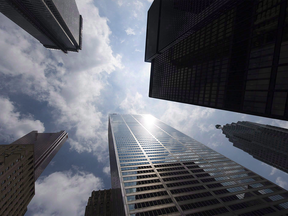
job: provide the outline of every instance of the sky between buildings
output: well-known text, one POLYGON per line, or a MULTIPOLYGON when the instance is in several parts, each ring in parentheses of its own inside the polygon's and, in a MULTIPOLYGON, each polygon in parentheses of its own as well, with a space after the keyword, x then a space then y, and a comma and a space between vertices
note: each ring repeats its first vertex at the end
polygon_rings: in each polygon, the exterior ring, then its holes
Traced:
POLYGON ((108 145, 108 113, 150 114, 233 160, 288 190, 288 175, 281 171, 254 159, 246 153, 234 147, 220 131, 215 129, 214 124, 225 124, 240 121, 249 121, 278 126, 288 128, 288 122, 189 105, 149 98, 148 92, 150 73, 150 64, 144 62, 147 11, 153 0, 76 0, 79 10, 84 19, 83 26, 83 49, 78 53, 71 52, 67 55, 59 51, 52 51, 45 48, 37 41, 0 13, 0 143, 10 143, 33 130, 40 132, 53 132, 65 130, 69 133, 69 138, 40 177, 36 183, 36 194, 28 207, 28 211, 25 216, 44 216, 48 215, 61 216, 75 216, 84 215, 85 207, 92 191, 110 188, 110 175, 108 145))

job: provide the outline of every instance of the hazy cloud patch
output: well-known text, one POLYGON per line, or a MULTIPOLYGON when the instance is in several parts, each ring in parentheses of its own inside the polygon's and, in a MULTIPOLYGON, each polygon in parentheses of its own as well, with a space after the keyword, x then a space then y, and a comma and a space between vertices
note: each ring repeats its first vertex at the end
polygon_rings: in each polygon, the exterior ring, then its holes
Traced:
POLYGON ((131 28, 130 27, 125 30, 125 31, 127 35, 136 35, 135 31, 131 28))
POLYGON ((144 112, 146 105, 144 101, 143 96, 138 92, 134 93, 136 94, 128 93, 125 99, 120 103, 120 107, 125 113, 134 114, 140 114, 144 112))
POLYGON ((286 189, 288 188, 288 182, 286 181, 281 177, 277 177, 276 181, 276 185, 277 184, 282 187, 286 189))
POLYGON ((93 174, 82 171, 76 170, 75 174, 71 171, 57 172, 53 173, 46 177, 38 179, 35 184, 36 194, 32 200, 28 207, 34 216, 54 215, 63 216, 73 216, 84 215, 85 209, 86 204, 87 206, 88 198, 90 197, 93 190, 98 190, 102 188, 104 184, 100 178, 94 176, 93 174))
POLYGON ((34 120, 33 116, 31 115, 27 115, 25 116, 21 115, 21 113, 17 111, 14 105, 8 98, 2 97, 0 95, 0 105, 1 109, 0 116, 0 136, 1 140, 8 142, 11 142, 32 131, 32 130, 36 130, 41 133, 45 131, 44 125, 41 121, 37 120, 34 120))
POLYGON ((108 167, 104 167, 103 170, 103 171, 105 174, 110 176, 110 166, 106 166, 108 167))

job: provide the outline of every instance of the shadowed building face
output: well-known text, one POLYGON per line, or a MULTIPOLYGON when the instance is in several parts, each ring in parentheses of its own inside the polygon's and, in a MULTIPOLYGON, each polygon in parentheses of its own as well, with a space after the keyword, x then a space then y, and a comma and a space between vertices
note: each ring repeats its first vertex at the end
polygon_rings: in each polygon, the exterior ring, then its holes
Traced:
POLYGON ((288 25, 287 0, 268 1, 264 0, 255 1, 233 0, 205 0, 201 1, 195 0, 154 0, 148 12, 145 62, 151 62, 151 71, 149 96, 155 98, 238 112, 279 119, 288 120, 288 90, 287 86, 288 80, 287 72, 288 68, 288 25))
POLYGON ((35 38, 47 48, 55 49, 59 49, 66 53, 69 51, 79 52, 77 51, 82 48, 82 17, 79 13, 75 0, 47 0, 43 1, 31 0, 27 1, 11 0, 4 0, 0 2, 0 12, 2 13, 11 20, 35 38))
POLYGON ((0 204, 0 215, 6 216, 17 215, 24 215, 27 210, 28 205, 35 194, 35 182, 50 162, 67 139, 69 135, 64 130, 57 133, 38 133, 37 131, 33 131, 9 145, 0 145, 0 184, 1 189, 0 204))

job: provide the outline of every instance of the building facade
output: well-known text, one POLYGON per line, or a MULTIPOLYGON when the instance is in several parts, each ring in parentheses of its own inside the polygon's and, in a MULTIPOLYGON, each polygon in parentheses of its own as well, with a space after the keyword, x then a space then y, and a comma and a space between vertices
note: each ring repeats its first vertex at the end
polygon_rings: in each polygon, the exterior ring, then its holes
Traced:
POLYGON ((35 193, 34 163, 34 145, 30 144, 22 145, 12 144, 10 145, 0 145, 0 180, 1 184, 0 211, 0 215, 4 216, 19 215, 24 215, 27 210, 27 207, 33 197, 35 193))
POLYGON ((32 131, 14 142, 11 144, 34 144, 34 160, 35 178, 35 182, 41 174, 53 158, 57 153, 68 138, 68 134, 66 131, 62 131, 54 133, 39 133, 36 131, 32 131))
POLYGON ((117 215, 117 213, 113 212, 112 203, 113 196, 112 195, 112 189, 107 189, 109 190, 104 190, 94 191, 91 193, 91 197, 89 197, 85 212, 85 216, 110 216, 117 215))
POLYGON ((24 215, 27 210, 28 205, 35 194, 35 182, 64 143, 67 140, 68 136, 67 132, 63 131, 56 133, 38 133, 37 131, 33 131, 9 145, 0 145, 0 186, 1 190, 0 197, 0 216, 24 215))
POLYGON ((283 128, 267 125, 244 121, 240 121, 236 123, 227 124, 222 127, 220 127, 225 135, 234 146, 248 153, 257 159, 268 164, 288 173, 288 130, 283 128))
POLYGON ((288 80, 288 7, 287 0, 258 0, 252 1, 234 0, 155 0, 148 11, 145 62, 151 62, 151 70, 149 96, 155 98, 249 114, 279 119, 288 120, 288 88, 286 84, 288 80))
POLYGON ((55 49, 59 49, 66 53, 70 51, 78 52, 82 46, 82 24, 83 22, 82 17, 79 13, 75 0, 46 0, 42 1, 34 0, 27 0, 23 1, 17 0, 2 0, 0 3, 0 12, 2 13, 11 20, 35 38, 47 48, 55 49))
POLYGON ((191 216, 206 215, 237 215, 241 216, 256 215, 288 215, 288 192, 280 187, 258 175, 191 138, 149 115, 126 115, 110 114, 108 131, 111 177, 111 185, 115 192, 117 203, 113 203, 113 208, 118 210, 119 215, 140 216, 145 215, 187 215, 191 216))

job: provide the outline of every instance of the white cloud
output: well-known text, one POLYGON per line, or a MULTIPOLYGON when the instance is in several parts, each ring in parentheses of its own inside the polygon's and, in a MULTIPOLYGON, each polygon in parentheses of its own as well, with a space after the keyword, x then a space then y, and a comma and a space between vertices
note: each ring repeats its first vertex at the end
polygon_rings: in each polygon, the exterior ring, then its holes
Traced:
MULTIPOLYGON (((189 135, 193 135, 191 133, 191 128, 195 127, 196 126, 201 129, 205 129, 203 123, 199 123, 204 121, 203 120, 211 117, 215 111, 214 109, 205 108, 192 106, 190 105, 183 106, 183 104, 173 103, 169 103, 165 110, 166 110, 162 115, 160 119, 164 122, 185 133, 189 135)), ((210 124, 207 128, 212 131, 212 127, 210 124)), ((214 130, 214 125, 213 128, 214 130)))
POLYGON ((274 175, 276 172, 277 171, 279 170, 277 169, 273 167, 272 167, 271 171, 269 175, 274 175))
POLYGON ((141 10, 143 7, 143 3, 140 1, 139 0, 135 0, 134 2, 133 0, 133 3, 138 10, 141 10))
POLYGON ((139 114, 144 112, 145 104, 144 99, 143 101, 143 96, 138 92, 136 92, 135 95, 128 93, 125 99, 121 102, 119 107, 125 111, 125 113, 134 114, 139 114))
POLYGON ((7 98, 1 97, 0 95, 0 105, 1 109, 0 116, 0 134, 1 140, 5 140, 5 141, 9 142, 13 141, 30 132, 33 130, 36 130, 41 133, 45 131, 44 125, 41 121, 37 120, 34 120, 33 116, 31 115, 24 116, 19 113, 21 112, 17 112, 16 108, 15 108, 13 103, 7 98))
POLYGON ((90 198, 92 190, 98 190, 103 188, 103 183, 100 178, 96 177, 92 174, 86 172, 80 171, 76 169, 76 173, 73 174, 72 170, 64 172, 55 172, 44 178, 37 180, 35 184, 35 195, 28 207, 29 211, 31 211, 33 216, 44 216, 48 215, 67 216, 67 215, 72 216, 84 215, 85 207, 87 204, 89 196, 90 198))
POLYGON ((208 125, 204 123, 200 124, 197 126, 200 128, 201 132, 205 132, 206 133, 211 131, 215 129, 215 126, 212 124, 208 125))
POLYGON ((277 184, 282 187, 285 188, 287 188, 288 186, 288 182, 282 179, 282 177, 277 177, 276 181, 276 185, 277 184))
POLYGON ((110 166, 106 166, 108 167, 105 167, 104 166, 103 171, 106 175, 110 175, 110 166))
MULTIPOLYGON (((98 107, 102 100, 101 92, 107 85, 106 78, 115 70, 123 68, 121 61, 121 56, 113 53, 110 43, 109 37, 111 33, 110 29, 107 23, 108 19, 104 17, 100 17, 98 8, 95 7, 92 0, 82 0, 77 2, 78 8, 84 19, 83 30, 83 48, 77 53, 70 52, 66 55, 61 52, 55 50, 51 51, 46 49, 37 41, 1 14, 0 33, 1 38, 0 43, 1 50, 5 51, 5 55, 0 55, 0 74, 4 75, 10 79, 10 82, 3 84, 7 91, 26 94, 42 102, 46 102, 53 112, 54 120, 58 127, 66 130, 75 131, 75 136, 69 133, 72 139, 70 143, 71 147, 80 152, 86 151, 96 153, 107 150, 107 147, 102 145, 106 140, 106 125, 107 117, 102 114, 98 107), (14 60, 17 55, 17 61, 14 60)), ((20 121, 23 123, 25 119, 20 121)))
POLYGON ((125 30, 125 31, 127 35, 136 35, 135 31, 131 28, 130 27, 125 30))

